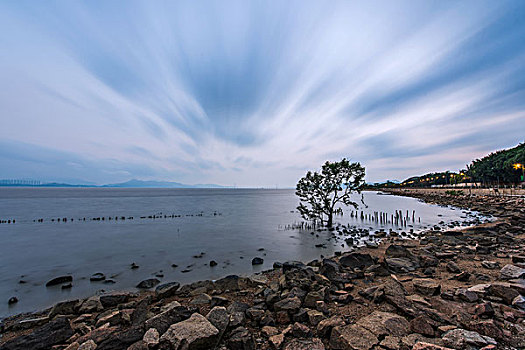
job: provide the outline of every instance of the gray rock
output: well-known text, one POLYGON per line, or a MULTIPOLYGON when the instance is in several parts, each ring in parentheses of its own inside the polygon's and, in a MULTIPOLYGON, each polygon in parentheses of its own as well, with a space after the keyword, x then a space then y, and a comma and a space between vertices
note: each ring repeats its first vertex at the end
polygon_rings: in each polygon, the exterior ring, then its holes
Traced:
POLYGON ((148 289, 152 288, 161 282, 159 280, 155 278, 150 278, 152 279, 147 279, 140 282, 136 287, 136 288, 143 289, 148 289))
POLYGON ((500 274, 500 279, 505 280, 516 279, 525 278, 525 269, 514 265, 508 264, 501 269, 500 274))
POLYGON ((297 297, 293 297, 291 298, 287 298, 280 301, 274 304, 274 309, 276 312, 281 311, 286 311, 290 313, 293 313, 297 311, 301 306, 301 300, 297 297))
POLYGON ((413 282, 414 289, 419 293, 427 296, 431 296, 438 295, 440 292, 441 287, 440 284, 435 281, 431 279, 414 279, 413 282))
POLYGON ((252 259, 252 265, 260 265, 264 263, 264 259, 259 257, 256 257, 252 259))
POLYGON ((489 337, 480 335, 479 333, 472 331, 468 331, 464 329, 455 329, 450 331, 449 331, 443 335, 442 339, 446 345, 455 349, 465 349, 468 345, 472 346, 481 347, 491 344, 497 344, 495 340, 489 337))
POLYGON ((152 348, 159 344, 160 336, 158 330, 154 328, 149 328, 144 335, 143 339, 142 339, 145 344, 150 348, 152 348))
POLYGON ((225 331, 228 326, 230 319, 230 317, 225 307, 219 306, 215 306, 215 307, 211 309, 209 313, 205 317, 221 332, 225 331))
POLYGON ((250 332, 246 328, 242 327, 238 327, 232 331, 228 340, 228 345, 231 350, 255 350, 256 346, 255 342, 250 332))
POLYGON ((54 305, 49 314, 49 317, 52 318, 57 315, 65 315, 76 314, 78 311, 81 305, 81 301, 77 299, 76 300, 72 300, 61 302, 58 303, 54 305))
POLYGON ((57 285, 65 283, 72 282, 73 281, 73 277, 68 275, 66 276, 61 276, 54 278, 46 283, 46 287, 57 285))
POLYGON ((90 277, 90 281, 96 282, 97 281, 102 281, 106 279, 106 276, 102 273, 95 273, 90 277))
POLYGON ((395 273, 403 273, 415 271, 418 267, 418 264, 415 262, 405 258, 387 258, 386 257, 385 262, 390 270, 395 273))
POLYGON ((150 318, 145 321, 145 325, 146 329, 153 328, 157 329, 160 334, 164 333, 172 324, 188 319, 192 313, 188 308, 181 306, 175 306, 155 316, 150 318))
POLYGON ((5 343, 1 346, 1 350, 17 350, 21 349, 30 350, 43 350, 48 349, 57 344, 63 343, 74 334, 74 333, 66 317, 60 317, 35 330, 31 334, 20 336, 5 343))
POLYGON ((217 341, 219 333, 218 329, 203 316, 195 312, 190 318, 184 321, 171 325, 167 331, 161 336, 159 344, 159 349, 180 349, 181 347, 184 349, 201 350, 210 349, 214 347, 217 341))
POLYGON ((374 264, 374 261, 370 255, 371 254, 357 253, 350 253, 344 255, 339 259, 339 263, 343 266, 351 268, 358 268, 363 269, 370 266, 374 264))
POLYGON ((100 297, 96 296, 87 299, 83 301, 79 309, 80 314, 81 313, 89 313, 97 311, 100 311, 104 309, 103 306, 100 301, 100 297))
POLYGON ((113 292, 105 294, 104 294, 100 296, 100 301, 104 308, 114 307, 120 304, 126 303, 129 299, 130 296, 129 293, 123 292, 113 292))
POLYGON ((155 293, 158 298, 168 298, 174 296, 180 286, 180 282, 172 282, 163 284, 157 286, 155 290, 155 293))

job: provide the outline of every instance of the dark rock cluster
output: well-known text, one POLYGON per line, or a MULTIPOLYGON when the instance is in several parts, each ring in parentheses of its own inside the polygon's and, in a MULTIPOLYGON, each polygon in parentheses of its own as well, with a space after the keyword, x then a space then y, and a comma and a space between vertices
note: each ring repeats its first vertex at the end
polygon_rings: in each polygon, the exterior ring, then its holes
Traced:
POLYGON ((274 269, 250 277, 228 276, 216 281, 202 281, 182 286, 177 283, 158 284, 158 280, 144 280, 141 293, 115 292, 85 299, 62 302, 39 314, 15 316, 4 320, 1 330, 0 349, 106 350, 111 349, 219 349, 223 350, 278 349, 290 350, 345 349, 429 350, 448 349, 524 349, 525 345, 525 207, 524 199, 425 195, 425 200, 471 208, 499 217, 497 221, 459 231, 432 231, 419 240, 407 240, 391 237, 385 238, 379 247, 358 249, 308 264, 295 261, 274 264, 274 269))

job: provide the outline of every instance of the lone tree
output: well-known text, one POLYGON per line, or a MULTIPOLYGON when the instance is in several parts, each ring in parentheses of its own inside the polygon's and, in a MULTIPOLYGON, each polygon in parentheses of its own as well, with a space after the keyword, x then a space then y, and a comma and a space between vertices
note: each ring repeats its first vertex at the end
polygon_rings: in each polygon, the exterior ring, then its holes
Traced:
POLYGON ((320 173, 308 171, 306 175, 300 179, 296 187, 296 195, 300 198, 301 202, 297 208, 304 219, 309 220, 320 221, 322 225, 332 226, 334 213, 337 204, 341 203, 348 206, 352 206, 357 210, 358 204, 350 199, 351 193, 355 192, 360 193, 364 185, 365 168, 358 163, 350 163, 345 157, 339 162, 327 162, 323 165, 320 173))

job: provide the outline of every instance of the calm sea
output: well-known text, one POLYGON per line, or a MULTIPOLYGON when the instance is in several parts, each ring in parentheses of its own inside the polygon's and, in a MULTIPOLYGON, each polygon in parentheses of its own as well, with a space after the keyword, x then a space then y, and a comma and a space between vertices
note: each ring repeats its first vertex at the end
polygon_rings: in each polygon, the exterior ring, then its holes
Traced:
MULTIPOLYGON (((88 296, 102 290, 130 290, 141 280, 159 275, 162 282, 177 281, 184 283, 205 279, 215 279, 231 274, 245 275, 271 268, 275 261, 297 260, 308 261, 333 254, 337 250, 348 250, 343 237, 335 241, 327 231, 311 234, 312 230, 287 229, 291 225, 301 222, 301 218, 295 209, 298 203, 293 190, 227 189, 123 189, 101 188, 0 188, 0 220, 16 219, 14 224, 0 224, 0 317, 45 308, 61 300, 88 296), (73 288, 46 287, 45 282, 59 275, 73 275, 73 288), (90 282, 89 276, 100 272, 116 283, 90 282), (250 261, 255 257, 264 258, 264 265, 252 266, 250 261), (20 301, 8 307, 8 298, 16 296, 20 301), (213 267, 208 266, 212 259, 219 264, 213 267), (132 263, 138 264, 139 269, 130 269, 132 263), (325 247, 314 246, 324 243, 325 247)), ((367 206, 361 208, 365 213, 386 212, 389 218, 397 210, 415 212, 415 222, 409 221, 406 227, 351 217, 348 209, 336 221, 360 228, 374 230, 381 228, 407 232, 411 229, 419 231, 441 222, 442 226, 459 221, 465 224, 477 219, 477 214, 456 209, 425 204, 415 199, 365 192, 364 199, 367 206)))

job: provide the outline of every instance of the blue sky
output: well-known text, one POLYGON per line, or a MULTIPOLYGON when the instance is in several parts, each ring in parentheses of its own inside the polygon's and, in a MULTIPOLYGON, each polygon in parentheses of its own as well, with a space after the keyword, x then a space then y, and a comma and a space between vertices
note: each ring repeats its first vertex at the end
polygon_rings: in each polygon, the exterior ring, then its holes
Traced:
POLYGON ((108 183, 137 179, 245 186, 293 186, 307 169, 317 169, 323 161, 349 158, 366 165, 368 181, 399 179, 429 171, 458 170, 471 160, 496 149, 514 146, 525 139, 525 1, 513 1, 96 1, 39 1, 7 0, 0 3, 0 178, 29 178, 47 180, 108 183))

